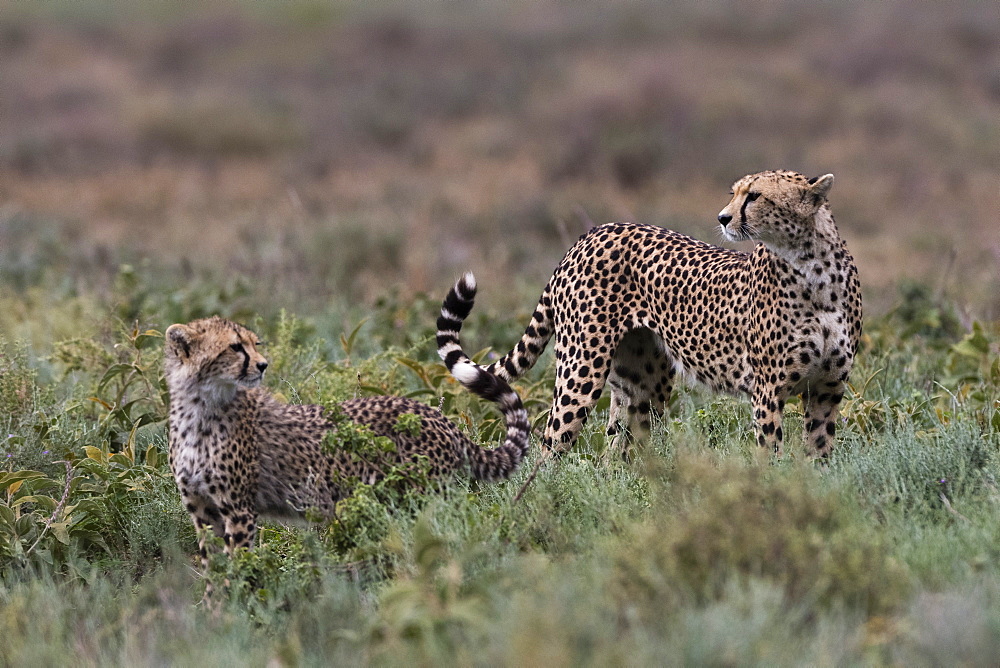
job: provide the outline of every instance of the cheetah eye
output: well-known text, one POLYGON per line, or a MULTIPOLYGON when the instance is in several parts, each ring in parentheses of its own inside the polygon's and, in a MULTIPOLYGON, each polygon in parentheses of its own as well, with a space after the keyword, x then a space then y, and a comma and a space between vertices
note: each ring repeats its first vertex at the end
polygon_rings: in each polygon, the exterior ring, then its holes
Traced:
POLYGON ((760 193, 758 192, 749 192, 747 195, 747 200, 748 202, 752 202, 756 200, 760 197, 760 193))
POLYGON ((242 344, 240 343, 235 343, 230 345, 230 347, 233 351, 238 352, 244 352, 244 348, 242 344))

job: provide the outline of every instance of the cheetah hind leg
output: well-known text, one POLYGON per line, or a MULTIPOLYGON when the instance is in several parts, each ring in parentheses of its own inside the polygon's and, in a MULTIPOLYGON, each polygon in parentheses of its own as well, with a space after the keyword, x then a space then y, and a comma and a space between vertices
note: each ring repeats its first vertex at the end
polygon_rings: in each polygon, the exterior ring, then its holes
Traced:
POLYGON ((637 441, 642 442, 648 437, 648 428, 644 430, 639 419, 639 407, 643 406, 648 413, 648 402, 643 402, 637 395, 637 388, 631 386, 613 369, 609 377, 609 385, 611 389, 611 399, 607 429, 607 444, 603 454, 606 460, 618 455, 625 461, 630 461, 634 455, 634 446, 637 441))
POLYGON ((611 402, 607 432, 609 439, 606 454, 620 453, 624 459, 629 460, 633 455, 632 444, 648 442, 652 417, 662 417, 670 397, 675 371, 673 363, 663 350, 657 335, 649 329, 637 329, 630 332, 625 336, 615 353, 608 382, 611 388, 611 402))

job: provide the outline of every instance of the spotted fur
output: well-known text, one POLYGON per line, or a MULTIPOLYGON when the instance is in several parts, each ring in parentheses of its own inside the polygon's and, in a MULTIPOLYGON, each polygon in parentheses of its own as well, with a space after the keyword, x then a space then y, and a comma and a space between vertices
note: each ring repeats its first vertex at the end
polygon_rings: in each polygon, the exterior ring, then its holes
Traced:
MULTIPOLYGON (((169 462, 184 503, 197 529, 209 529, 223 539, 227 552, 253 545, 259 513, 292 517, 310 509, 331 517, 337 502, 351 492, 344 483, 353 478, 369 484, 380 480, 389 466, 425 459, 431 478, 467 471, 473 478, 490 481, 506 478, 515 470, 527 450, 529 426, 521 400, 504 380, 476 368, 458 369, 464 385, 478 395, 496 403, 506 419, 507 431, 506 443, 491 451, 474 444, 437 410, 413 400, 390 395, 347 400, 338 405, 349 418, 394 441, 396 449, 379 460, 365 460, 352 453, 322 451, 321 445, 326 433, 335 427, 323 406, 285 404, 259 385, 269 362, 258 351, 259 340, 253 332, 238 324, 215 317, 169 327, 166 332, 165 371, 170 397, 169 430, 169 462), (401 415, 414 413, 421 418, 417 435, 395 428, 401 415)), ((200 531, 202 559, 207 559, 204 531, 200 531)))
MULTIPOLYGON (((862 321, 861 295, 855 263, 836 227, 827 199, 833 175, 808 179, 793 171, 771 171, 746 176, 734 183, 731 200, 718 216, 726 240, 759 242, 751 253, 722 248, 655 226, 618 222, 593 228, 568 251, 544 289, 525 333, 514 349, 484 369, 511 382, 533 366, 550 338, 555 337, 556 387, 542 444, 545 449, 569 448, 607 382, 612 390, 608 435, 618 435, 623 424, 640 438, 649 432, 651 416, 663 414, 678 372, 717 391, 751 396, 757 442, 780 456, 783 446, 782 411, 789 395, 802 395, 808 452, 814 456, 828 456, 833 444, 838 406, 857 350, 862 321)), ((476 287, 469 274, 448 294, 444 307, 452 316, 438 332, 439 351, 449 366, 471 363, 462 351, 458 335, 476 287)))

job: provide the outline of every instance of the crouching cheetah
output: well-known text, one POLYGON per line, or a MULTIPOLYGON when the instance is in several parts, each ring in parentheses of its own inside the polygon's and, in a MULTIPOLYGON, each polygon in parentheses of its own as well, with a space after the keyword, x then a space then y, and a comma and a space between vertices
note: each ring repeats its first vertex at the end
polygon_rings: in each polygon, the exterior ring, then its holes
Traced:
POLYGON ((436 477, 467 470, 473 478, 491 481, 509 477, 527 451, 529 428, 521 400, 504 380, 467 364, 453 369, 454 375, 472 392, 496 403, 506 419, 506 443, 493 450, 480 449, 434 408, 406 398, 386 396, 355 399, 342 402, 339 407, 352 421, 368 426, 375 434, 392 439, 396 449, 378 461, 358 459, 355 453, 329 452, 321 448, 325 434, 335 427, 323 406, 285 404, 259 386, 268 363, 258 350, 258 336, 241 325, 216 317, 170 326, 166 331, 165 374, 170 397, 169 426, 169 459, 182 499, 198 530, 203 563, 207 560, 205 527, 223 539, 227 552, 253 545, 259 512, 278 516, 299 515, 310 508, 327 517, 334 513, 336 503, 351 491, 343 485, 352 478, 371 484, 382 478, 387 467, 426 458, 429 476, 436 477), (395 428, 402 414, 416 414, 420 421, 418 434, 395 428))
MULTIPOLYGON (((791 171, 769 171, 742 177, 732 187, 732 199, 717 217, 727 241, 759 241, 752 253, 720 248, 659 227, 627 223, 599 225, 581 237, 556 268, 518 345, 484 370, 513 382, 534 364, 550 338, 555 335, 556 385, 542 446, 544 450, 568 448, 607 382, 612 390, 608 435, 617 435, 622 423, 638 438, 648 434, 651 414, 662 414, 678 372, 715 390, 751 396, 757 442, 780 456, 783 450, 782 411, 789 395, 802 395, 807 446, 810 455, 824 458, 832 449, 838 407, 857 349, 862 319, 860 288, 854 261, 838 232, 826 198, 834 181, 832 174, 810 179, 791 171)), ((468 311, 459 307, 474 296, 475 282, 469 274, 458 281, 444 303, 451 315, 438 321, 438 349, 448 368, 464 369, 470 363, 459 342, 459 330, 468 311)))

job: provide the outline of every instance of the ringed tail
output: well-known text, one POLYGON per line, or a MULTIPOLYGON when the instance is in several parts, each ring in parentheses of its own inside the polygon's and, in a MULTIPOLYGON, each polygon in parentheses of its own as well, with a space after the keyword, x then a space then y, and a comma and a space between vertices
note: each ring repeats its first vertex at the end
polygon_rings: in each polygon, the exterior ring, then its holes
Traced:
POLYGON ((530 429, 527 413, 519 396, 510 386, 506 379, 471 361, 460 346, 459 333, 463 322, 473 307, 476 290, 475 278, 470 272, 458 280, 444 301, 437 324, 437 336, 438 352, 449 371, 465 388, 480 397, 496 404, 504 418, 507 429, 505 443, 491 451, 477 446, 471 447, 468 454, 473 476, 477 479, 492 481, 509 477, 527 454, 530 429))
POLYGON ((532 368, 543 351, 554 331, 551 301, 551 281, 545 287, 524 334, 514 348, 498 360, 486 367, 475 365, 463 351, 459 336, 462 325, 473 307, 477 288, 474 275, 470 271, 458 280, 445 298, 437 325, 437 338, 438 352, 450 372, 457 363, 464 362, 485 370, 489 374, 499 376, 509 383, 519 378, 532 368))

